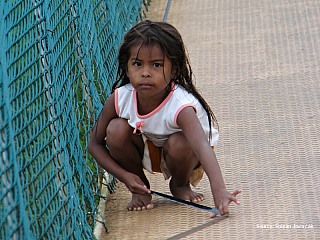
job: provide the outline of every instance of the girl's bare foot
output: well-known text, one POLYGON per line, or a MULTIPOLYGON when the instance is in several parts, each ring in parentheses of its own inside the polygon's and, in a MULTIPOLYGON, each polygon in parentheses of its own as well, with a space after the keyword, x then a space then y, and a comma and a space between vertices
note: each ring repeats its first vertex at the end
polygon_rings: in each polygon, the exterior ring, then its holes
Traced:
POLYGON ((145 194, 143 195, 139 194, 132 194, 132 199, 130 203, 128 204, 127 209, 130 211, 136 211, 148 209, 152 209, 154 206, 152 202, 151 201, 152 197, 151 194, 145 194))
POLYGON ((171 178, 170 183, 170 189, 173 196, 184 200, 190 200, 190 201, 195 203, 200 202, 204 200, 204 198, 203 194, 197 193, 191 190, 190 184, 189 183, 185 186, 175 186, 174 182, 171 178))

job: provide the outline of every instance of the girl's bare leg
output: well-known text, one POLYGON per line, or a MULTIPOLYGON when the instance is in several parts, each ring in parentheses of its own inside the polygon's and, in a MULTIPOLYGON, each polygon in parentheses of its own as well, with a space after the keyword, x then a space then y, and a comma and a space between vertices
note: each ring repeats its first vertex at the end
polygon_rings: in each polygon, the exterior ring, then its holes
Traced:
MULTIPOLYGON (((129 172, 136 174, 145 184, 150 189, 150 185, 144 173, 142 165, 142 159, 144 148, 144 144, 141 136, 136 135, 132 134, 133 130, 126 120, 119 118, 114 118, 109 124, 107 128, 107 143, 109 150, 110 154, 115 161, 124 169, 129 172)), ((154 207, 151 201, 151 194, 146 194, 142 195, 138 194, 132 194, 132 198, 131 202, 127 205, 128 210, 135 210, 150 209, 154 207)))
POLYGON ((199 202, 204 200, 204 196, 191 190, 189 179, 193 170, 200 164, 195 155, 190 145, 182 132, 178 132, 171 135, 165 144, 163 149, 165 158, 166 164, 172 175, 170 182, 170 189, 173 196, 186 200, 189 200, 193 202, 199 202))

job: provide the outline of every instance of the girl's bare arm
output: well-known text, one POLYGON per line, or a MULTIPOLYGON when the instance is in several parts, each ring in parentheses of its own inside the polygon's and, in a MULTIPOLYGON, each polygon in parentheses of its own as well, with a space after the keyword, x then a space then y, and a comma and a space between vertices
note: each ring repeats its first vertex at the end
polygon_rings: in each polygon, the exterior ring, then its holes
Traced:
POLYGON ((105 136, 106 138, 106 129, 112 119, 119 117, 117 116, 115 108, 115 96, 113 93, 108 99, 105 104, 103 108, 102 112, 91 134, 90 140, 88 146, 88 150, 100 166, 108 172, 115 176, 119 180, 125 183, 128 187, 129 181, 134 188, 128 189, 134 193, 143 194, 150 191, 144 185, 144 184, 140 178, 134 174, 130 173, 124 169, 111 157, 106 145, 105 136), (133 183, 136 182, 137 184, 133 183))
POLYGON ((242 191, 238 190, 232 194, 227 191, 217 159, 215 154, 208 142, 207 138, 203 130, 201 123, 196 115, 195 110, 191 107, 185 107, 179 114, 177 120, 178 124, 184 133, 193 150, 197 156, 207 175, 209 179, 216 207, 217 207, 222 215, 229 213, 228 206, 232 200, 234 203, 239 204, 239 202, 236 198, 236 195, 242 191))

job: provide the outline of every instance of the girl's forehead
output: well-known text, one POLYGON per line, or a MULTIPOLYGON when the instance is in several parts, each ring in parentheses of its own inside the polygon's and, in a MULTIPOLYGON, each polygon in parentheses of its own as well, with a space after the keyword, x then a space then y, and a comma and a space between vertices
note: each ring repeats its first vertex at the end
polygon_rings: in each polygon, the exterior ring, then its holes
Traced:
POLYGON ((163 59, 165 54, 164 53, 159 44, 148 45, 144 44, 137 44, 133 46, 130 51, 131 53, 131 57, 157 57, 163 59))

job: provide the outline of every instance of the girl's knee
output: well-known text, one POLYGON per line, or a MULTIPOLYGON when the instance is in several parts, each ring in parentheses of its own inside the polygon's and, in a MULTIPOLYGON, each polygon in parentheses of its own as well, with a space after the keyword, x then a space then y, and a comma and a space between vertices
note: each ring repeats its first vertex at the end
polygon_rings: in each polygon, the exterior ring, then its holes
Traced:
POLYGON ((165 152, 171 156, 171 157, 178 158, 182 156, 184 157, 191 156, 193 155, 193 151, 189 143, 182 132, 180 132, 171 135, 165 144, 164 149, 165 152))
POLYGON ((198 161, 189 143, 186 139, 183 133, 176 133, 170 136, 163 148, 166 164, 170 171, 172 175, 182 174, 183 175, 187 174, 187 178, 189 178, 189 175, 193 169, 198 165, 198 161))
POLYGON ((112 120, 111 120, 106 130, 107 140, 106 138, 107 142, 108 145, 112 143, 120 143, 120 145, 124 141, 129 138, 130 135, 129 135, 132 131, 132 129, 128 123, 127 120, 120 118, 116 118, 112 120))

